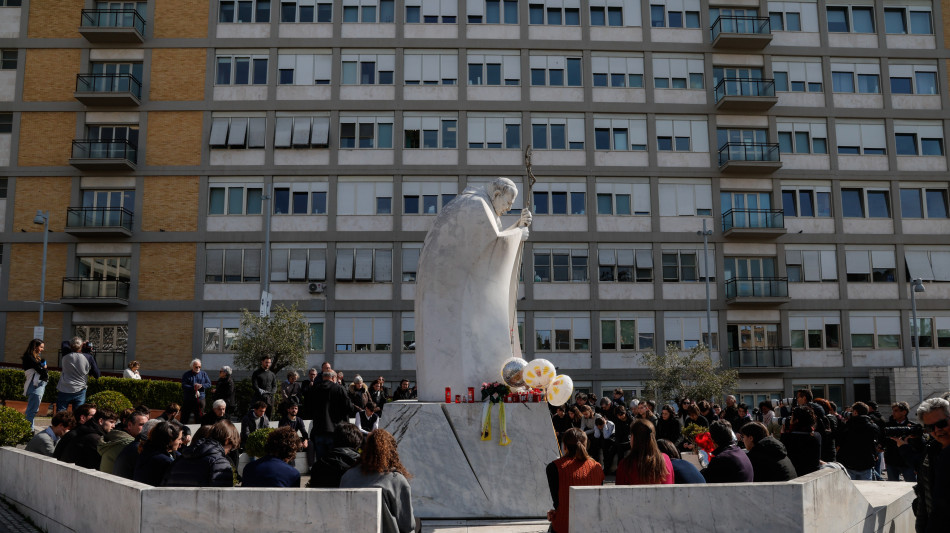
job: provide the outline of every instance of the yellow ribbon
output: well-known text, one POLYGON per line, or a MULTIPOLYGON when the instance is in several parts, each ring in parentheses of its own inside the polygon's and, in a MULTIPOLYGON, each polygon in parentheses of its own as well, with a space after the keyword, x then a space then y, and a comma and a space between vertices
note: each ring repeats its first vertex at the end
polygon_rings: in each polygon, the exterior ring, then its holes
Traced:
POLYGON ((500 436, 499 441, 499 446, 505 446, 510 445, 511 441, 508 436, 506 426, 506 422, 505 407, 504 403, 501 403, 499 409, 500 436))

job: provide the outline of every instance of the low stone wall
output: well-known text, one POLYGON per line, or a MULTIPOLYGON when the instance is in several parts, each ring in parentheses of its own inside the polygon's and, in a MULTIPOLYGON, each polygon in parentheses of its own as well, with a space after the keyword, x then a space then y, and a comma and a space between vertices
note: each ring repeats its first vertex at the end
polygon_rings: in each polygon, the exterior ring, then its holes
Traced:
POLYGON ((318 530, 371 532, 380 530, 382 502, 380 489, 270 489, 248 488, 157 488, 17 449, 4 447, 0 451, 0 495, 48 533, 154 533, 170 531, 258 531, 309 532, 318 530))
POLYGON ((574 487, 570 489, 570 531, 609 531, 617 533, 676 531, 767 531, 771 533, 863 533, 886 531, 913 531, 914 517, 911 506, 914 496, 912 483, 892 482, 852 482, 843 470, 824 469, 788 482, 774 483, 743 483, 725 484, 574 487), (636 502, 637 507, 656 511, 646 516, 636 517, 630 513, 629 502, 636 502))

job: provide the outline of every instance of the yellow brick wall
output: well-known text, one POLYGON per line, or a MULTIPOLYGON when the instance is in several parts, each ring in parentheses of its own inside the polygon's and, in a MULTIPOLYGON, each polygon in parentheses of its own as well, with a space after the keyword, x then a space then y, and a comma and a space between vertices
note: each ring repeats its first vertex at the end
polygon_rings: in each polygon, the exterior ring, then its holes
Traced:
MULTIPOLYGON (((10 274, 8 300, 13 301, 40 301, 40 285, 42 258, 42 243, 14 243, 9 246, 9 266, 10 274)), ((63 243, 50 243, 48 247, 45 297, 47 301, 55 301, 60 299, 62 295, 62 281, 66 274, 67 254, 67 245, 63 243)))
POLYGON ((185 312, 138 312, 137 316, 136 331, 136 348, 133 356, 141 365, 141 371, 146 374, 152 371, 165 370, 187 370, 192 359, 193 313, 185 312))
POLYGON ((144 231, 196 231, 198 226, 198 208, 199 178, 195 176, 147 176, 145 180, 143 202, 142 225, 144 231))
POLYGON ((196 243, 142 243, 140 246, 138 276, 137 282, 139 300, 193 300, 195 296, 196 243))
MULTIPOLYGON (((38 325, 38 312, 7 312, 6 317, 5 342, 5 353, 3 358, 4 362, 14 362, 19 363, 22 355, 28 344, 33 337, 33 328, 38 325)), ((52 367, 57 359, 56 354, 62 341, 66 335, 62 332, 63 314, 58 312, 52 313, 44 310, 45 344, 44 356, 52 367)))
POLYGON ((202 111, 187 111, 175 112, 152 112, 148 114, 147 152, 146 163, 153 166, 168 165, 182 166, 189 165, 198 165, 200 161, 202 133, 202 111))
POLYGON ((71 150, 71 143, 75 136, 76 114, 67 112, 23 112, 20 119, 20 134, 18 156, 18 163, 22 166, 67 166, 71 150))
POLYGON ((49 227, 51 231, 60 232, 64 230, 66 219, 66 212, 71 194, 71 177, 18 177, 17 182, 17 193, 14 199, 14 218, 13 231, 39 232, 43 231, 43 226, 33 223, 37 210, 49 211, 49 227))
POLYGON ((151 59, 151 81, 149 91, 150 100, 177 101, 195 101, 204 99, 205 76, 207 59, 207 53, 205 48, 185 49, 168 49, 153 49, 151 59))
MULTIPOLYGON (((209 2, 205 0, 160 0, 155 3, 155 10, 154 37, 159 38, 203 38, 207 37, 209 2)), ((218 2, 210 2, 211 10, 216 10, 218 2)))
POLYGON ((26 53, 24 73, 23 101, 74 101, 76 79, 80 66, 80 49, 28 49, 26 53))
POLYGON ((81 11, 85 4, 84 0, 35 0, 30 2, 28 28, 28 37, 33 38, 79 38, 78 28, 81 22, 81 11))

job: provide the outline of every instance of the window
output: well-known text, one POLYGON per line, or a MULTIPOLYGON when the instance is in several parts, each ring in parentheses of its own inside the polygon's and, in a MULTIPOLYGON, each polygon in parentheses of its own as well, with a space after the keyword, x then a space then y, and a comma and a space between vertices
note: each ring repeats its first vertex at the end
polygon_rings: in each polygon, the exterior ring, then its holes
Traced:
POLYGON ((218 55, 216 59, 216 85, 267 85, 267 67, 268 59, 266 55, 227 56, 218 55))
POLYGON ((827 128, 824 122, 805 123, 795 122, 785 122, 780 118, 777 125, 780 153, 809 154, 827 154, 827 128))
POLYGON ((260 215, 262 211, 262 186, 258 184, 215 184, 209 187, 209 215, 260 215))
POLYGON ((658 28, 687 28, 696 29, 700 28, 700 13, 701 9, 699 0, 685 0, 682 2, 676 2, 669 0, 651 0, 650 5, 651 27, 658 28))
POLYGON ((302 182, 279 184, 275 184, 273 198, 273 215, 301 215, 316 214, 323 215, 327 214, 327 199, 328 183, 323 181, 315 182, 302 182))
POLYGON ((88 151, 84 156, 92 158, 126 158, 134 162, 137 158, 137 148, 139 136, 139 130, 138 125, 127 125, 96 124, 86 126, 86 140, 89 145, 88 151))
POLYGON ((467 57, 468 79, 469 85, 520 86, 520 56, 517 51, 485 51, 477 53, 469 53, 467 57))
POLYGON ((906 219, 913 218, 921 219, 925 218, 944 219, 948 218, 948 191, 944 188, 913 188, 900 188, 901 216, 906 219))
POLYGON ((711 186, 708 181, 690 183, 686 180, 680 179, 669 181, 661 178, 659 185, 660 216, 712 216, 712 197, 711 186))
POLYGON ((610 215, 627 216, 631 215, 646 216, 650 215, 650 186, 646 180, 636 181, 629 178, 613 179, 597 179, 596 188, 597 215, 610 215))
POLYGON ((537 351, 578 351, 585 352, 590 351, 590 318, 588 313, 535 313, 535 347, 537 351))
POLYGON ((0 0, 0 6, 11 7, 16 7, 21 6, 21 4, 22 0, 0 0))
POLYGON ((480 113, 469 113, 467 121, 468 125, 468 149, 521 149, 521 114, 506 114, 486 116, 480 113))
POLYGON ((436 23, 453 24, 457 24, 458 10, 457 0, 443 0, 439 1, 423 0, 406 0, 405 4, 406 12, 406 23, 423 23, 432 24, 436 23))
POLYGON ((894 125, 897 155, 943 156, 943 128, 941 124, 928 121, 913 122, 896 120, 894 125))
POLYGON ((646 118, 626 118, 622 116, 611 117, 607 116, 595 116, 594 120, 595 136, 595 150, 627 151, 645 151, 647 147, 647 137, 646 118))
POLYGON ((529 4, 529 24, 536 25, 568 25, 578 26, 580 23, 580 0, 531 0, 529 4))
POLYGON ((340 149, 348 149, 389 149, 393 147, 392 141, 393 131, 393 116, 347 116, 340 114, 340 149))
POLYGON ((271 0, 221 0, 220 2, 218 23, 265 23, 270 21, 271 0))
POLYGON ((786 272, 789 282, 810 282, 837 281, 837 271, 836 254, 833 246, 825 248, 793 248, 786 245, 786 272))
POLYGON ((335 322, 335 351, 340 352, 390 352, 392 348, 392 315, 387 313, 376 314, 362 313, 336 313, 335 322))
POLYGON ((601 313, 600 323, 601 327, 601 351, 631 351, 652 349, 654 345, 654 319, 650 317, 641 317, 637 313, 623 312, 615 312, 611 313, 601 313))
POLYGON ((615 56, 599 55, 595 53, 591 59, 592 81, 594 87, 631 88, 643 88, 643 72, 644 68, 642 56, 615 56))
POLYGON ((905 94, 934 95, 938 94, 937 77, 937 68, 935 64, 893 64, 889 64, 891 92, 895 94, 905 94))
POLYGON ((860 5, 853 6, 827 6, 827 17, 828 31, 832 32, 875 33, 873 7, 860 5))
POLYGON ((925 6, 884 7, 885 21, 885 32, 888 34, 909 34, 928 35, 933 34, 932 20, 932 16, 929 3, 925 6))
POLYGON ((843 216, 847 218, 890 218, 889 205, 889 190, 882 189, 845 188, 841 188, 843 216))
POLYGON ((831 70, 832 70, 833 92, 838 93, 880 94, 880 64, 876 59, 869 62, 860 62, 854 59, 832 59, 831 70))
POLYGON ((394 53, 366 54, 356 54, 345 51, 342 55, 342 85, 393 85, 393 77, 395 57, 394 53))
MULTIPOLYGON (((704 268, 702 251, 692 250, 672 250, 664 249, 662 253, 662 273, 664 282, 694 282, 706 279, 702 272, 704 268)), ((714 275, 710 273, 710 280, 714 279, 714 275)), ((713 261, 710 261, 710 267, 713 268, 713 261)))
POLYGON ((342 281, 388 283, 392 282, 392 248, 356 248, 338 247, 336 253, 336 269, 335 280, 342 281))
POLYGON ((372 181, 340 180, 338 184, 338 215, 392 215, 392 208, 393 185, 391 180, 383 181, 372 181))
POLYGON ((553 249, 549 248, 534 248, 534 279, 535 283, 544 282, 581 282, 585 283, 589 282, 588 267, 588 250, 576 248, 572 249, 568 248, 553 249))
POLYGON ((900 316, 888 311, 883 311, 872 314, 865 311, 860 312, 852 311, 849 316, 851 335, 851 349, 901 349, 900 316))
POLYGON ((802 58, 788 58, 782 61, 773 61, 772 65, 776 91, 783 92, 822 92, 822 81, 821 62, 802 58))
POLYGON ((656 54, 653 60, 654 78, 654 87, 658 89, 689 89, 700 90, 704 88, 704 62, 701 56, 672 57, 656 54))
POLYGON ((280 23, 328 23, 332 22, 332 0, 281 0, 280 4, 281 16, 280 23))
POLYGON ((221 353, 234 352, 233 345, 239 334, 240 322, 240 315, 236 314, 222 314, 206 313, 203 318, 203 336, 202 349, 203 353, 221 353))
POLYGON ((599 282, 651 282, 653 278, 653 265, 652 250, 648 248, 642 248, 610 247, 610 245, 602 245, 598 250, 599 282))
POLYGON ((414 313, 408 312, 404 312, 401 317, 402 347, 403 352, 415 350, 415 336, 414 313))
POLYGON ((847 282, 896 282, 896 266, 893 248, 855 249, 848 247, 846 251, 847 282))
POLYGON ((418 262, 422 247, 422 243, 404 243, 402 247, 402 280, 404 283, 411 282, 415 282, 418 268, 418 262))
POLYGON ((624 0, 620 1, 612 0, 590 0, 590 23, 592 27, 597 26, 615 27, 628 26, 641 26, 640 11, 640 2, 637 0, 624 0))
POLYGON ((214 245, 209 245, 206 249, 205 278, 205 283, 240 283, 259 282, 261 274, 261 248, 220 248, 214 245))
POLYGON ((406 85, 457 85, 458 79, 458 54, 441 53, 437 52, 432 53, 415 51, 406 51, 404 57, 404 65, 405 69, 404 76, 406 85))
POLYGON ((818 32, 817 4, 813 2, 768 2, 770 28, 772 32, 818 32))
POLYGON ((329 85, 331 80, 331 71, 332 57, 329 53, 317 54, 293 54, 279 53, 278 58, 278 84, 283 85, 329 85))
POLYGON ((393 23, 395 18, 395 4, 394 0, 343 0, 343 23, 393 23))
POLYGON ((422 116, 414 116, 407 113, 404 117, 404 148, 411 149, 419 148, 428 149, 457 149, 457 117, 450 117, 426 115, 422 116))
POLYGON ((276 120, 275 139, 274 148, 324 148, 328 147, 329 116, 278 116, 276 120))
POLYGON ((0 51, 0 70, 16 70, 18 62, 18 51, 14 49, 4 49, 0 51))
POLYGON ((13 114, 11 113, 0 113, 0 134, 5 133, 12 133, 13 114))
POLYGON ((8 178, 2 177, 0 180, 0 199, 4 199, 7 198, 8 188, 8 178))
POLYGON ((433 215, 437 214, 450 202, 457 196, 458 183, 454 181, 404 181, 402 186, 403 198, 403 214, 414 214, 433 215))
POLYGON ((860 123, 846 123, 839 120, 836 124, 837 150, 838 154, 853 155, 861 154, 870 155, 886 155, 885 127, 883 123, 866 122, 860 123))
POLYGON ((535 185, 533 193, 534 214, 539 215, 584 215, 586 211, 585 198, 585 184, 581 182, 574 183, 539 183, 535 185))
POLYGON ((532 55, 530 58, 531 86, 541 86, 562 87, 566 86, 577 87, 582 86, 581 63, 581 57, 548 56, 532 55))
POLYGON ((782 191, 783 208, 785 217, 831 217, 831 188, 826 186, 783 186, 782 191))
POLYGON ((264 148, 265 142, 266 119, 262 117, 213 117, 212 127, 210 135, 209 146, 213 148, 243 149, 248 148, 264 148))
POLYGON ((271 252, 271 281, 278 282, 291 282, 324 281, 326 277, 326 248, 317 248, 289 247, 285 245, 273 245, 271 252))
POLYGON ((840 328, 840 316, 836 314, 825 315, 812 313, 802 313, 790 312, 789 321, 790 343, 792 349, 810 350, 841 349, 840 328))
POLYGON ((581 151, 584 147, 584 118, 532 117, 532 145, 535 150, 563 150, 568 149, 581 151))
POLYGON ((669 119, 658 116, 655 121, 657 136, 657 150, 662 151, 680 151, 709 152, 707 123, 705 119, 691 119, 687 117, 680 117, 676 119, 669 119))
POLYGON ((943 246, 905 246, 905 260, 907 268, 907 280, 919 279, 930 281, 950 281, 950 248, 943 246))
MULTIPOLYGON (((674 344, 679 349, 691 349, 703 343, 714 350, 718 349, 718 332, 714 330, 710 341, 705 313, 685 312, 668 312, 664 318, 664 326, 665 344, 674 344)), ((711 325, 714 329, 718 328, 718 313, 712 312, 710 318, 711 325)))
POLYGON ((308 319, 309 335, 308 343, 310 352, 324 352, 324 332, 325 326, 324 322, 314 322, 312 318, 308 319))
POLYGON ((469 24, 518 24, 518 13, 519 9, 517 0, 467 0, 467 20, 469 24))

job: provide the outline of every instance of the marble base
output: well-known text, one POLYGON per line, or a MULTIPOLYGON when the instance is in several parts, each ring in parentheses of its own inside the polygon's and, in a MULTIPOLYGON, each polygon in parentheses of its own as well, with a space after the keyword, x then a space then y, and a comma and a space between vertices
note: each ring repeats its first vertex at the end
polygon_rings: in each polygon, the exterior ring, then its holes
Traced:
POLYGON ((392 432, 398 442, 400 459, 413 477, 410 481, 415 515, 424 519, 501 518, 543 518, 552 505, 545 474, 545 465, 558 457, 558 447, 547 403, 506 404, 507 427, 511 445, 498 446, 498 407, 494 407, 492 413, 492 441, 480 441, 482 404, 454 404, 397 402, 386 405, 379 427, 392 432))

